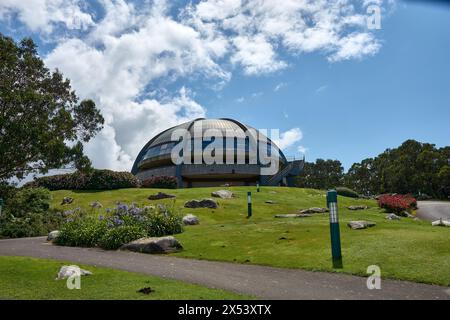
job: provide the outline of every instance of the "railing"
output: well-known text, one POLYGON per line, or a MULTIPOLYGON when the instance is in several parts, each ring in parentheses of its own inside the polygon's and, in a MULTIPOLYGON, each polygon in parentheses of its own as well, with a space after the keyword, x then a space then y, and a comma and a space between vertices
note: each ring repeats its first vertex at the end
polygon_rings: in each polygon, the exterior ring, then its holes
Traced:
POLYGON ((280 171, 268 179, 267 183, 269 184, 267 185, 274 185, 276 184, 283 179, 283 177, 287 175, 292 169, 294 164, 293 162, 289 162, 289 164, 284 168, 280 171))

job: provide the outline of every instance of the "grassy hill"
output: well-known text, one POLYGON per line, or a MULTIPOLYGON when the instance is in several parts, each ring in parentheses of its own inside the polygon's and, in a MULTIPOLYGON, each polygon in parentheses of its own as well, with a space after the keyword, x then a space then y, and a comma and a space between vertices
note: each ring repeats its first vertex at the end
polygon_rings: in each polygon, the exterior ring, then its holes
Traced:
POLYGON ((274 214, 295 213, 302 209, 326 206, 325 191, 293 188, 269 187, 262 187, 259 194, 254 187, 230 187, 237 197, 225 200, 219 199, 219 208, 215 210, 207 209, 189 209, 182 207, 185 201, 193 199, 210 198, 211 192, 220 188, 204 188, 169 190, 147 189, 127 189, 108 191, 53 191, 53 207, 63 208, 60 203, 64 196, 69 196, 75 199, 74 203, 64 208, 84 207, 96 214, 108 207, 113 207, 116 201, 146 205, 160 203, 173 204, 176 210, 183 214, 193 213, 200 218, 200 225, 186 227, 185 232, 175 236, 183 243, 184 251, 172 255, 189 258, 226 261, 322 271, 334 271, 366 276, 367 266, 378 265, 381 269, 382 277, 445 285, 450 285, 450 232, 448 228, 432 227, 429 222, 420 221, 404 218, 400 221, 388 221, 374 201, 339 197, 339 209, 341 228, 343 263, 343 269, 333 270, 331 264, 328 214, 320 214, 307 218, 275 219, 274 214), (364 230, 351 230, 345 225, 352 220, 368 220, 377 222, 377 226, 364 230), (177 195, 176 200, 149 201, 146 197, 159 191, 163 191, 177 195), (253 217, 247 220, 247 191, 252 191, 253 199, 253 217), (353 212, 345 207, 357 204, 369 205, 369 210, 353 212), (105 208, 98 210, 89 209, 89 202, 100 201, 105 208), (277 204, 266 204, 266 200, 274 200, 277 204))

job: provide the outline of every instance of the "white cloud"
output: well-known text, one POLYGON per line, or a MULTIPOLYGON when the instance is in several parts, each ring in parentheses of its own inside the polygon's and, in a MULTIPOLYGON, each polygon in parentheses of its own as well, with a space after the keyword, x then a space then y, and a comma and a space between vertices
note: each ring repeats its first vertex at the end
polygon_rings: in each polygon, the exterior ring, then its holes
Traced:
POLYGON ((321 86, 315 90, 315 93, 318 94, 322 92, 323 92, 328 89, 328 85, 323 85, 321 86))
MULTIPOLYGON (((320 52, 331 62, 350 59, 358 59, 375 54, 380 48, 380 41, 364 27, 364 7, 359 13, 349 0, 330 1, 284 0, 282 4, 271 0, 205 0, 185 6, 179 15, 174 16, 168 1, 160 0, 138 2, 119 0, 98 0, 102 14, 98 17, 88 11, 89 3, 79 0, 0 0, 0 21, 16 19, 11 26, 21 25, 53 41, 54 47, 44 59, 50 68, 59 68, 72 82, 72 86, 80 97, 94 99, 106 119, 105 129, 85 148, 96 167, 129 170, 141 146, 155 134, 168 127, 193 118, 205 116, 206 109, 195 101, 194 94, 186 88, 170 89, 176 80, 182 79, 187 85, 194 79, 203 79, 211 89, 217 90, 231 80, 232 72, 239 70, 249 76, 278 72, 288 67, 287 57, 309 52, 320 52)), ((281 134, 279 146, 285 149, 302 139, 301 129, 295 128, 281 134)), ((285 85, 281 82, 273 91, 279 90, 285 85)), ((262 93, 254 93, 251 98, 259 97, 262 93)))
POLYGON ((62 24, 68 29, 80 29, 85 30, 94 24, 93 20, 90 14, 82 10, 79 0, 28 0, 24 1, 10 0, 0 0, 0 17, 4 18, 16 14, 18 19, 31 30, 36 32, 51 33, 56 24, 62 24))
POLYGON ((292 146, 298 142, 303 139, 303 135, 302 131, 298 128, 293 128, 285 132, 280 133, 280 137, 274 141, 279 148, 283 150, 288 148, 292 146))
POLYGON ((298 149, 298 152, 302 154, 306 154, 307 153, 309 149, 303 146, 298 146, 297 151, 298 149))
POLYGON ((283 82, 282 82, 278 84, 274 87, 274 92, 277 92, 283 88, 287 86, 287 84, 283 82))

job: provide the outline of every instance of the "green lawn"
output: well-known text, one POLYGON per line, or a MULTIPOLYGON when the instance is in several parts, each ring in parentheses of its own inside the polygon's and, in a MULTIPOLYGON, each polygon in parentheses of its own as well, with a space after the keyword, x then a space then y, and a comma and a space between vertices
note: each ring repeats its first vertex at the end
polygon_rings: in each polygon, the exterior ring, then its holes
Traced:
MULTIPOLYGON (((339 197, 339 202, 344 268, 340 270, 332 270, 330 255, 329 224, 327 215, 319 215, 309 218, 275 219, 274 214, 294 213, 301 209, 317 206, 325 207, 325 192, 306 189, 271 187, 262 187, 260 194, 252 187, 235 187, 229 189, 236 193, 236 198, 228 200, 219 200, 220 208, 216 210, 204 209, 187 209, 182 207, 186 200, 210 197, 210 192, 220 188, 205 188, 170 190, 165 192, 176 194, 175 207, 184 214, 192 213, 200 217, 201 225, 186 227, 185 232, 176 236, 182 243, 185 249, 174 256, 200 259, 217 260, 321 271, 335 271, 365 276, 368 265, 376 265, 380 266, 383 277, 444 285, 450 285, 450 228, 431 227, 429 222, 415 221, 405 218, 400 221, 386 221, 384 212, 376 207, 375 201, 339 197), (374 220, 378 226, 365 230, 351 230, 345 226, 349 220, 374 220), (246 194, 248 190, 253 191, 253 218, 247 219, 247 199, 246 194), (369 210, 354 212, 349 211, 346 207, 353 204, 364 204, 371 206, 369 210), (265 204, 266 200, 275 200, 278 204, 265 204)), ((113 207, 115 201, 134 202, 147 205, 158 202, 146 200, 147 196, 161 190, 153 189, 125 189, 99 192, 93 191, 84 192, 60 191, 53 192, 53 206, 59 208, 61 200, 65 195, 75 198, 75 202, 66 208, 83 207, 88 208, 90 202, 98 200, 106 207, 113 207)), ((173 199, 160 202, 172 203, 173 199)))
POLYGON ((221 290, 212 289, 197 285, 189 284, 178 281, 164 279, 157 277, 141 274, 96 267, 79 265, 80 267, 93 272, 93 276, 82 276, 81 281, 81 289, 68 290, 66 284, 66 280, 55 280, 58 271, 61 266, 74 263, 24 257, 8 257, 0 256, 0 299, 111 299, 155 300, 184 299, 192 300, 197 299, 219 300, 228 299, 252 299, 252 297, 232 293, 221 290), (145 287, 150 287, 155 291, 148 295, 136 292, 145 287))

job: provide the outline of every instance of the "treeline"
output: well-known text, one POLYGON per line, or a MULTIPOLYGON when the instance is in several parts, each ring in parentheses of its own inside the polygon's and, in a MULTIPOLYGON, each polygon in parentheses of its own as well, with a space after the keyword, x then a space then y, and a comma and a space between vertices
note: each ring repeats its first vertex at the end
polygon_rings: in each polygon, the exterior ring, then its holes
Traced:
POLYGON ((359 163, 354 163, 346 174, 341 162, 337 160, 327 160, 319 159, 314 163, 306 163, 303 173, 297 178, 297 186, 307 188, 326 189, 343 186, 353 189, 362 195, 373 195, 387 193, 395 193, 419 195, 426 195, 436 198, 450 198, 450 147, 438 148, 433 144, 418 142, 414 140, 408 140, 399 147, 394 149, 388 149, 377 157, 366 159, 359 163))

